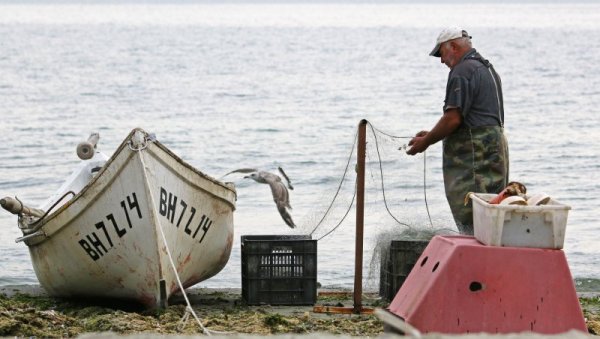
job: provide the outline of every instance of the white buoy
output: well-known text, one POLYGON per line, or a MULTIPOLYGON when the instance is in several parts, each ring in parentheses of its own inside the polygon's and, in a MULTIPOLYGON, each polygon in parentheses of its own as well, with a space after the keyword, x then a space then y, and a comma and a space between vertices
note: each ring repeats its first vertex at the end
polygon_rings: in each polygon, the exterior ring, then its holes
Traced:
POLYGON ((82 160, 87 160, 92 158, 95 152, 95 149, 99 139, 99 133, 92 133, 87 141, 82 142, 78 144, 76 150, 78 157, 82 160))

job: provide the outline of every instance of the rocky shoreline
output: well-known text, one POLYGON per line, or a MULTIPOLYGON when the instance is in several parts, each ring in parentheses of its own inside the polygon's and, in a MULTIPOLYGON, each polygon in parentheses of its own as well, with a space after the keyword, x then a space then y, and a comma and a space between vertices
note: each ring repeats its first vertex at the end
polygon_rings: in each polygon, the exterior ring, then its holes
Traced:
MULTIPOLYGON (((0 287, 0 336, 37 337, 116 336, 186 336, 203 334, 202 326, 213 335, 226 335, 236 337, 275 335, 288 337, 303 336, 333 336, 372 337, 385 336, 382 322, 375 315, 354 315, 315 313, 312 306, 247 306, 242 302, 239 289, 217 289, 195 288, 188 290, 187 294, 199 321, 192 316, 186 316, 186 304, 183 296, 176 296, 170 300, 170 306, 160 311, 149 311, 128 303, 103 300, 67 300, 48 297, 39 286, 30 285, 0 287)), ((590 334, 600 334, 600 299, 598 294, 588 293, 579 297, 590 334)), ((352 306, 353 300, 351 291, 333 291, 321 290, 316 304, 328 306, 352 306)), ((367 307, 384 307, 388 305, 374 293, 364 293, 363 305, 367 307)), ((587 336, 582 333, 575 333, 574 336, 587 336)))

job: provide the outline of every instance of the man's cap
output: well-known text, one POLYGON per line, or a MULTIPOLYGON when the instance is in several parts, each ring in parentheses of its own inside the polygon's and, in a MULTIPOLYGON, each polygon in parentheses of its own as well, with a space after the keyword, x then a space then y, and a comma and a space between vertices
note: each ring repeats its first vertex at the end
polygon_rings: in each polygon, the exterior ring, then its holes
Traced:
POLYGON ((456 27, 449 27, 443 30, 442 30, 438 37, 437 36, 436 44, 432 51, 428 55, 436 57, 440 57, 440 48, 443 43, 452 40, 459 38, 466 37, 471 38, 466 31, 456 27))

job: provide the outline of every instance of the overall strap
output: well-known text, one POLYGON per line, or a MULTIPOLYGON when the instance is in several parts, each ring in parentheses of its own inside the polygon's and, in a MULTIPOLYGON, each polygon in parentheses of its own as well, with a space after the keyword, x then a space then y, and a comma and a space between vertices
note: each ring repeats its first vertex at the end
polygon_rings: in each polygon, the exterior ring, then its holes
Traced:
POLYGON ((478 53, 473 53, 464 59, 470 59, 478 61, 484 65, 488 70, 493 80, 497 96, 498 104, 498 117, 501 127, 504 127, 504 121, 502 112, 504 112, 503 105, 503 97, 501 85, 499 76, 493 67, 493 66, 488 60, 484 58, 478 53))

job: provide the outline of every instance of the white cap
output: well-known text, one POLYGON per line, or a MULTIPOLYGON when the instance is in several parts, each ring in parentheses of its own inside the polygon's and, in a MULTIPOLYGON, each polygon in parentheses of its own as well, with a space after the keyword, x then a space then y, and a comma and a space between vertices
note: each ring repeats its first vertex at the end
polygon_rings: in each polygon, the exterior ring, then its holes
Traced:
POLYGON ((449 27, 443 30, 442 30, 438 37, 436 41, 436 45, 430 53, 429 56, 440 57, 440 53, 439 53, 441 45, 445 42, 459 38, 466 37, 471 38, 466 31, 456 27, 449 27))

